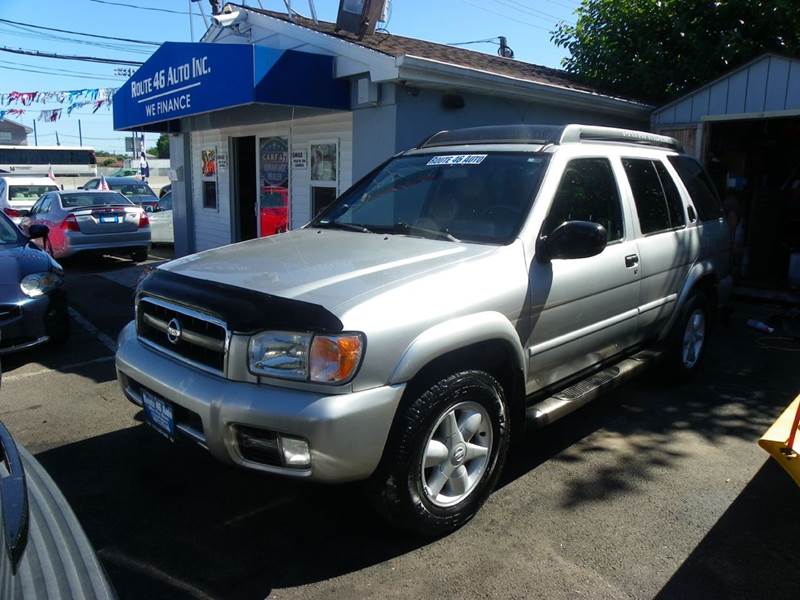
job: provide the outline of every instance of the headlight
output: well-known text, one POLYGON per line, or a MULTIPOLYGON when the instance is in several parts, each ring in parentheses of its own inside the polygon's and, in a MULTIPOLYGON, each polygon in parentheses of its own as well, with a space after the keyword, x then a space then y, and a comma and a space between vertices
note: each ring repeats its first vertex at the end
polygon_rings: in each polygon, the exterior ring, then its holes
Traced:
POLYGON ((249 348, 249 368, 254 374, 287 379, 325 383, 343 383, 352 378, 359 365, 363 350, 363 338, 362 334, 316 335, 305 333, 281 332, 265 332, 251 337, 249 348))
POLYGON ((63 281, 61 275, 53 271, 48 272, 31 274, 24 277, 20 283, 20 288, 24 294, 30 297, 37 297, 48 293, 61 285, 63 281))

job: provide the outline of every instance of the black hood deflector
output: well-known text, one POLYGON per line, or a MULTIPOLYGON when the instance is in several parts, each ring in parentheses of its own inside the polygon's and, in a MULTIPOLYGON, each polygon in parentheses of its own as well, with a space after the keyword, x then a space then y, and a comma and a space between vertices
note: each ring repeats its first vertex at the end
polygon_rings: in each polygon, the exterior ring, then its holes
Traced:
POLYGON ((337 333, 343 331, 343 324, 334 314, 319 305, 276 296, 222 283, 190 277, 162 269, 156 269, 141 282, 137 295, 153 296, 212 315, 224 321, 231 331, 249 333, 262 330, 309 331, 324 333, 337 333))

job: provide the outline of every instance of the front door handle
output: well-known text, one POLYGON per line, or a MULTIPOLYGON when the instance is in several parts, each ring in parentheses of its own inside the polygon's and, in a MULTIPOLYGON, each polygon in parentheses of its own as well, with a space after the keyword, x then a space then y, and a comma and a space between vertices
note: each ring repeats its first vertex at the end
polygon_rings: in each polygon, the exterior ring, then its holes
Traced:
POLYGON ((637 254, 633 254, 625 257, 625 264, 626 268, 636 267, 637 266, 639 262, 639 258, 637 254))

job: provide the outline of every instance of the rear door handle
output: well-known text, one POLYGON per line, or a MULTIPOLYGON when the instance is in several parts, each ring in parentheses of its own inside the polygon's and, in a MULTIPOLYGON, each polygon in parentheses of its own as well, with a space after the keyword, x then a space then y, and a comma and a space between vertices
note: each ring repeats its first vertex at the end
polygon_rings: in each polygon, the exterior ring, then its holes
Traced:
POLYGON ((634 254, 630 255, 625 256, 625 264, 626 268, 629 268, 634 267, 638 265, 639 261, 638 255, 634 254))

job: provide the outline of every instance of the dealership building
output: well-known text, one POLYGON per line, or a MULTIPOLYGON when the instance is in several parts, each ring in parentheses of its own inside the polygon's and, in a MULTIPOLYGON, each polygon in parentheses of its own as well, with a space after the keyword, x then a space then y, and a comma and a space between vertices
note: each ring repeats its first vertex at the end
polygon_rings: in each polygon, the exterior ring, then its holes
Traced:
POLYGON ((511 123, 564 124, 574 122, 647 129, 652 107, 584 86, 563 72, 520 61, 378 31, 357 35, 337 28, 334 24, 229 3, 198 43, 164 43, 114 95, 114 126, 121 131, 169 132, 176 256, 302 226, 350 185, 393 154, 412 147, 439 130, 461 127, 511 123))

